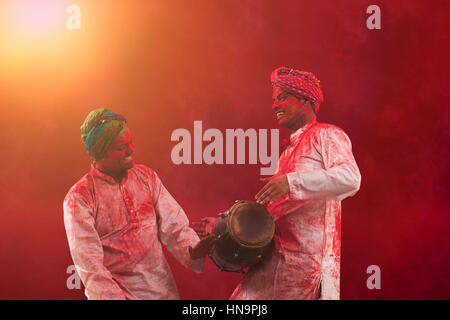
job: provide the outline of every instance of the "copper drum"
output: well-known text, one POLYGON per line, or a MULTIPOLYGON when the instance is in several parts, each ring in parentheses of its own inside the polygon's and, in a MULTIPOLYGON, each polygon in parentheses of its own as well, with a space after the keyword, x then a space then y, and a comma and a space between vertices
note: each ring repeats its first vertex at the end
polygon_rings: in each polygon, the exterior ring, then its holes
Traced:
POLYGON ((273 217, 264 206, 255 202, 245 201, 236 201, 229 211, 220 214, 213 227, 212 232, 217 239, 211 252, 209 255, 213 262, 218 266, 221 271, 243 273, 245 268, 252 266, 259 262, 271 244, 275 229, 275 225, 273 217))

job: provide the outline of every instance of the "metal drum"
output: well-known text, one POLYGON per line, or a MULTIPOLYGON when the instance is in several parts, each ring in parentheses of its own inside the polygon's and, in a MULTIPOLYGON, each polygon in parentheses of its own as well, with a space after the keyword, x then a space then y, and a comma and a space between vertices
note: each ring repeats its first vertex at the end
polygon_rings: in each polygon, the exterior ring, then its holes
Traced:
POLYGON ((271 244, 275 229, 275 225, 273 217, 264 206, 255 202, 247 201, 237 201, 227 212, 219 214, 219 218, 215 222, 212 231, 212 233, 217 239, 209 256, 218 267, 222 271, 243 273, 245 268, 249 267, 259 262, 271 244))

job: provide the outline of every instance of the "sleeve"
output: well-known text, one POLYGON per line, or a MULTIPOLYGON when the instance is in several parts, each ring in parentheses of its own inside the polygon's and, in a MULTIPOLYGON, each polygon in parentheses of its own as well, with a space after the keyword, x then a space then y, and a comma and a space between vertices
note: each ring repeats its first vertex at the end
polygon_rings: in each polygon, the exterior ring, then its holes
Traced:
POLYGON ((360 189, 361 176, 353 155, 350 139, 341 129, 336 128, 331 130, 323 130, 320 134, 320 145, 318 149, 321 153, 324 165, 324 169, 317 169, 305 172, 299 170, 287 174, 290 191, 290 198, 294 200, 316 200, 320 199, 331 200, 342 200, 355 194, 360 189))
POLYGON ((200 240, 197 234, 193 229, 189 227, 189 221, 184 211, 163 185, 156 173, 152 171, 153 179, 153 201, 158 218, 159 234, 159 239, 169 251, 181 264, 197 273, 202 273, 204 266, 205 258, 191 259, 189 251, 189 247, 195 247, 200 240))
POLYGON ((88 201, 82 194, 72 192, 67 195, 64 201, 64 222, 72 258, 78 273, 85 287, 86 296, 91 300, 126 300, 125 294, 113 279, 111 273, 106 268, 103 263, 103 250, 101 241, 95 227, 92 201, 88 201))

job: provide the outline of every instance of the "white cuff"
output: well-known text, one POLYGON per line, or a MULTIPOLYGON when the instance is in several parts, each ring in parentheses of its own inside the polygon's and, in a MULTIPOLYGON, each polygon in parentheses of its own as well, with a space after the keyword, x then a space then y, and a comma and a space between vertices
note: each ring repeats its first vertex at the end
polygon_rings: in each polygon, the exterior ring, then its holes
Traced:
POLYGON ((289 188, 289 198, 293 200, 302 200, 303 198, 302 185, 302 180, 300 176, 295 172, 291 172, 286 174, 288 182, 289 188))

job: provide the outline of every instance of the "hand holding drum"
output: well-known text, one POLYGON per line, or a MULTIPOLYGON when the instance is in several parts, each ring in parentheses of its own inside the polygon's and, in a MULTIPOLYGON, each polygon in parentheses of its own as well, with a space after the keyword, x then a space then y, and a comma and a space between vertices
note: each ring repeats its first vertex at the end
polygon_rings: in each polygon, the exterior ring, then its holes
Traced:
POLYGON ((189 248, 189 252, 192 259, 196 259, 204 257, 210 253, 214 244, 217 238, 211 235, 212 231, 212 226, 217 218, 210 217, 204 218, 199 222, 193 222, 193 228, 199 236, 201 241, 193 248, 191 247, 189 248))
POLYGON ((214 224, 217 219, 218 218, 212 217, 201 218, 201 222, 194 222, 193 224, 193 228, 197 233, 201 240, 202 240, 208 237, 212 234, 214 224))
POLYGON ((193 223, 193 227, 201 239, 205 239, 212 238, 216 239, 209 254, 210 258, 218 267, 221 271, 234 272, 244 272, 244 269, 253 265, 259 262, 271 244, 275 229, 274 219, 263 205, 255 202, 247 201, 237 201, 226 213, 220 213, 218 218, 210 217, 201 219, 201 222, 193 223))

